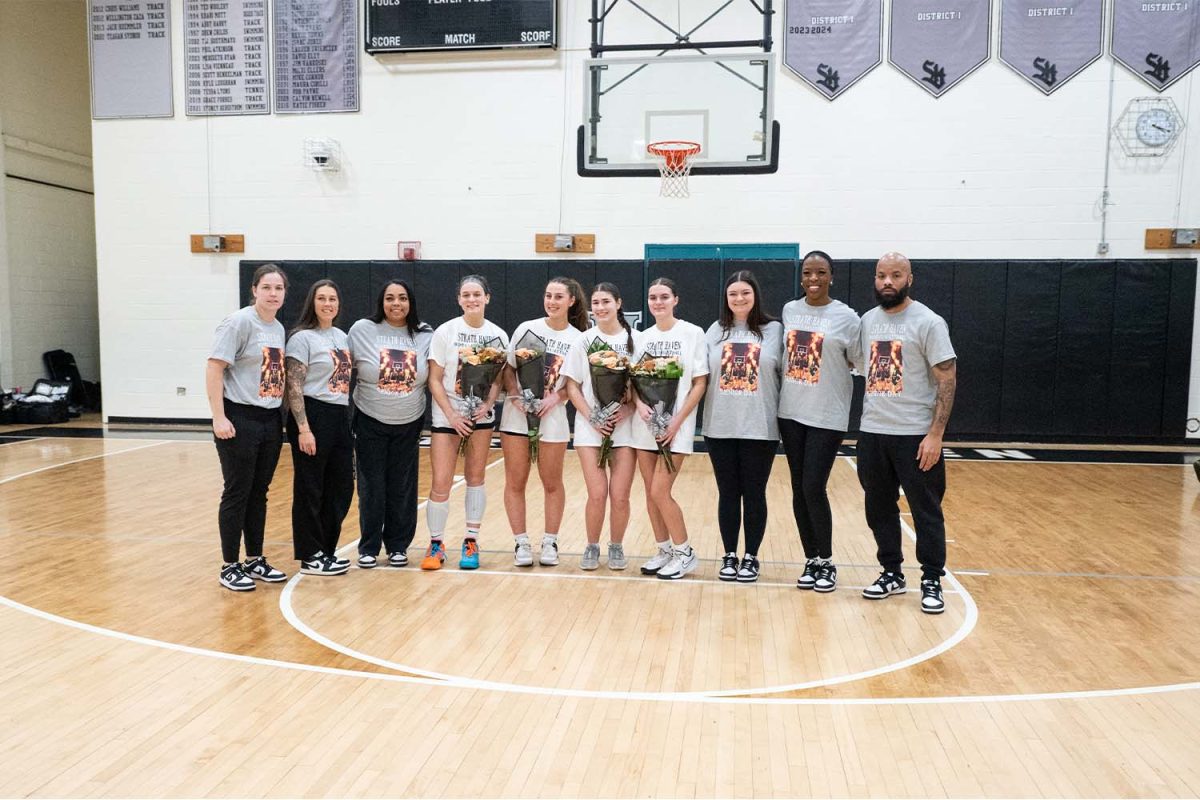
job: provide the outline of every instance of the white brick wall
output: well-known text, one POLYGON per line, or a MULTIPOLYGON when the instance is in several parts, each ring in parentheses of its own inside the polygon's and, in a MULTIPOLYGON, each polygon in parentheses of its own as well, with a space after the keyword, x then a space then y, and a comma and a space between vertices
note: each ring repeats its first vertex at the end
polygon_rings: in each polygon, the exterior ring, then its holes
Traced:
MULTIPOLYGON (((836 257, 871 257, 895 247, 917 258, 1088 258, 1101 238, 1098 204, 1104 176, 1111 61, 1104 58, 1048 99, 994 60, 938 101, 889 67, 883 64, 835 103, 822 99, 780 66, 775 107, 784 134, 780 168, 775 176, 693 177, 690 201, 661 200, 651 179, 581 179, 575 175, 575 130, 582 118, 582 65, 588 40, 587 0, 560 0, 564 46, 556 53, 363 56, 361 114, 94 122, 99 280, 106 412, 122 416, 207 417, 202 367, 213 328, 237 304, 237 256, 192 255, 186 250, 189 232, 245 233, 248 258, 394 258, 397 239, 421 239, 425 258, 531 258, 536 231, 597 233, 597 258, 639 258, 646 242, 786 241, 829 250, 836 257), (333 137, 341 143, 346 167, 335 177, 308 172, 300 163, 305 137, 333 137), (176 397, 175 386, 188 386, 187 397, 176 397)), ((1200 224, 1200 118, 1193 114, 1185 139, 1169 159, 1151 163, 1112 158, 1109 238, 1112 257, 1141 257, 1144 228, 1200 224)), ((1150 90, 1119 68, 1113 77, 1115 111, 1150 90)), ((1200 80, 1193 73, 1168 91, 1183 111, 1200 108, 1200 80)), ((173 1, 176 105, 183 99, 181 0, 173 1)), ((1200 345, 1197 341, 1192 412, 1200 414, 1200 345)))

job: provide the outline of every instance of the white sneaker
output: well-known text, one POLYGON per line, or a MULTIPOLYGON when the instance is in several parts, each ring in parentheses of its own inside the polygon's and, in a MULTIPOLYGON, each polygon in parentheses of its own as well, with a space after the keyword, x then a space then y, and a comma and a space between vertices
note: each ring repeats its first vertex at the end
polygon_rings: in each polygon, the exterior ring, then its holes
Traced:
POLYGON ((647 575, 656 574, 672 559, 672 549, 659 547, 656 553, 640 567, 641 573, 647 575))
POLYGON ((349 570, 349 564, 338 564, 333 558, 317 552, 312 558, 302 561, 300 570, 303 574, 327 576, 343 574, 349 570))
POLYGON ((239 592, 256 590, 254 581, 245 573, 241 562, 236 562, 222 566, 219 579, 221 585, 230 590, 239 592))
POLYGON ((671 558, 658 573, 658 578, 666 580, 677 580, 694 571, 698 564, 698 557, 693 547, 690 553, 685 554, 678 550, 673 550, 671 558))
POLYGON ((533 565, 533 557, 531 545, 527 539, 526 540, 517 542, 515 546, 514 557, 514 565, 518 567, 528 567, 533 565))
POLYGON ((557 544, 555 540, 543 538, 540 551, 539 563, 544 566, 556 566, 559 562, 559 557, 557 544))
POLYGON ((623 543, 609 543, 608 550, 608 557, 607 562, 609 570, 624 570, 627 565, 627 559, 623 549, 623 543))

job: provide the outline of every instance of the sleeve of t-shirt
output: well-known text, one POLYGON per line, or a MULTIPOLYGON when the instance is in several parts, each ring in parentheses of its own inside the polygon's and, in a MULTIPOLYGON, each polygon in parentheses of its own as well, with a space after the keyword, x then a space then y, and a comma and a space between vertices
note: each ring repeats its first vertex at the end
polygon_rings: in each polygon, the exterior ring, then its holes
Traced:
MULTIPOLYGON (((347 340, 347 346, 351 353, 352 362, 367 358, 367 354, 363 352, 366 347, 363 334, 365 320, 359 320, 352 325, 348 333, 347 340)), ((377 354, 372 354, 371 359, 377 357, 377 354)))
POLYGON ((842 334, 845 338, 846 344, 846 357, 855 371, 862 373, 862 342, 860 328, 860 322, 857 315, 850 309, 842 321, 842 334))
POLYGON ((585 337, 581 334, 572 344, 566 357, 561 373, 565 377, 571 379, 581 384, 587 369, 585 350, 586 350, 585 337))
POLYGON ((213 344, 209 357, 233 365, 239 353, 243 351, 249 339, 248 330, 248 320, 236 315, 231 315, 223 320, 215 331, 213 344))
POLYGON ((288 340, 285 353, 287 358, 292 358, 307 366, 311 356, 311 348, 310 337, 303 331, 294 335, 288 340))
POLYGON ((428 358, 444 368, 451 359, 448 352, 453 341, 453 333, 450 325, 446 324, 438 328, 433 334, 430 342, 428 358))
POLYGON ((939 317, 932 321, 925 333, 923 348, 931 365, 937 365, 956 357, 949 335, 947 323, 939 317))
POLYGON ((692 361, 692 373, 693 377, 705 376, 709 374, 708 356, 706 339, 703 331, 697 327, 694 332, 693 350, 691 355, 692 361))

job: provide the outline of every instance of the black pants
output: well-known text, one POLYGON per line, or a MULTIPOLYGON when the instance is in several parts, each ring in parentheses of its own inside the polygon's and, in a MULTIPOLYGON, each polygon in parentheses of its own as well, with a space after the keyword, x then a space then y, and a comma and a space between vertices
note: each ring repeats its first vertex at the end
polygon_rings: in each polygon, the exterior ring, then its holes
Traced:
POLYGON ((224 401, 225 415, 234 426, 235 436, 230 439, 218 439, 214 436, 224 480, 218 518, 223 560, 227 563, 238 561, 241 543, 244 535, 246 557, 262 556, 268 492, 280 455, 282 442, 282 417, 279 409, 267 409, 224 401))
POLYGON ((866 520, 874 535, 877 545, 877 559, 885 571, 899 572, 903 561, 901 546, 901 527, 898 503, 899 487, 903 489, 913 516, 917 539, 916 556, 922 567, 923 578, 939 578, 943 576, 946 557, 945 529, 941 503, 946 487, 945 464, 942 458, 928 471, 920 471, 916 456, 923 435, 904 436, 860 433, 857 446, 858 460, 858 476, 865 493, 866 520))
POLYGON ((828 559, 832 557, 832 518, 826 486, 845 432, 814 427, 781 417, 778 421, 783 446, 788 460, 791 480, 793 512, 806 558, 821 558, 828 559))
POLYGON ((705 437, 718 489, 718 523, 725 552, 737 552, 740 529, 744 521, 745 537, 745 553, 757 555, 764 536, 767 519, 766 486, 774 463, 778 442, 774 440, 748 440, 705 437))
POLYGON ((359 553, 377 557, 382 542, 388 553, 404 552, 411 544, 416 533, 418 461, 419 444, 423 418, 404 424, 386 424, 358 411, 354 424, 358 479, 360 532, 359 553))
POLYGON ((352 440, 348 406, 333 404, 305 397, 305 415, 316 442, 316 454, 310 456, 300 451, 298 426, 293 415, 289 413, 287 427, 293 462, 292 528, 295 559, 305 561, 320 552, 331 557, 336 551, 343 521, 351 505, 354 489, 352 440))

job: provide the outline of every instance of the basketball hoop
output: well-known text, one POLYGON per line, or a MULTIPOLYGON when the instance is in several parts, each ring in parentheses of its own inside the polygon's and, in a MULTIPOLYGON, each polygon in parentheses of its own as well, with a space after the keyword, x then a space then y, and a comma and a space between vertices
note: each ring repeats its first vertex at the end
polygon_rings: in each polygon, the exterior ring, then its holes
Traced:
POLYGON ((701 144, 685 141, 663 141, 652 143, 647 146, 647 151, 660 160, 658 166, 662 180, 660 196, 666 197, 689 198, 688 179, 692 166, 692 159, 701 152, 701 144))

